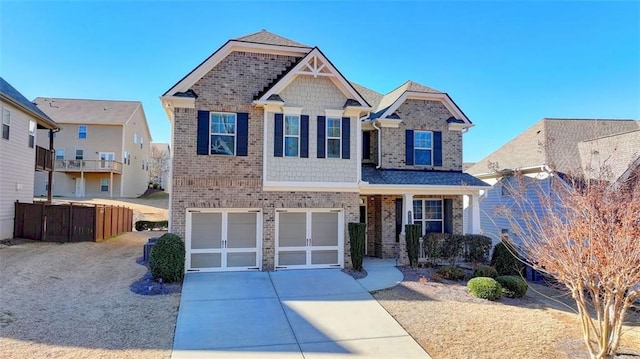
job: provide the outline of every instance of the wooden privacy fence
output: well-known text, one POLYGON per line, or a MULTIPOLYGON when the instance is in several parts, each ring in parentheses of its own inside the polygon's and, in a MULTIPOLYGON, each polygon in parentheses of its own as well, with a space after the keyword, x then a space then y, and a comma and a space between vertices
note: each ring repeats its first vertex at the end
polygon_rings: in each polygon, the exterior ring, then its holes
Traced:
POLYGON ((29 203, 23 203, 15 202, 14 238, 23 238, 53 242, 68 242, 97 241, 123 233, 132 231, 133 225, 133 212, 130 208, 118 206, 65 204, 29 203))

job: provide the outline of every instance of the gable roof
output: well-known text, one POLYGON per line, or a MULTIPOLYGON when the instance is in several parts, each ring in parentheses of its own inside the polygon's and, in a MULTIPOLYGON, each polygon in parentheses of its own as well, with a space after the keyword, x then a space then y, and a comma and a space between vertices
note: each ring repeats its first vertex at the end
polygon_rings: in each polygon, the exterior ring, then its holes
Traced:
POLYGON ((33 103, 28 100, 17 90, 0 76, 0 97, 3 100, 8 102, 19 108, 35 118, 40 126, 50 129, 59 129, 59 125, 42 111, 33 103))
POLYGON ((90 124, 113 125, 125 125, 141 105, 140 101, 123 101, 78 99, 46 98, 38 97, 34 101, 37 106, 44 112, 61 124, 90 124))
POLYGON ((582 173, 583 166, 578 143, 590 140, 640 129, 640 121, 629 120, 573 119, 544 118, 467 170, 473 175, 488 174, 497 170, 529 168, 539 166, 548 166, 554 170, 563 173, 582 173))
POLYGON ((246 42, 264 44, 282 46, 287 46, 298 47, 311 48, 304 44, 299 43, 292 40, 272 33, 263 29, 255 33, 254 33, 233 39, 237 41, 246 42))
POLYGON ((621 178, 631 165, 637 162, 640 158, 640 128, 636 130, 585 141, 578 143, 578 149, 580 154, 581 166, 585 170, 585 175, 594 178, 606 178, 612 181, 616 181, 621 178))
POLYGON ((371 105, 373 109, 377 108, 380 102, 383 97, 383 95, 375 91, 353 82, 350 82, 354 89, 371 105))

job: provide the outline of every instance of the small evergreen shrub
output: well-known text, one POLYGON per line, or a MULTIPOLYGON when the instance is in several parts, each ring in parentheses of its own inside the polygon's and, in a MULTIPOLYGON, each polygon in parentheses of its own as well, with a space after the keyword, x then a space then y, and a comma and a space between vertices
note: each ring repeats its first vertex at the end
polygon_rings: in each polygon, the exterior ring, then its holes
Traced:
POLYGON ((469 234, 464 236, 463 237, 464 245, 465 249, 464 253, 465 261, 473 263, 487 263, 489 259, 489 252, 491 248, 492 244, 491 238, 481 235, 473 235, 469 234))
POLYGON ((491 260, 491 265, 497 270, 499 275, 503 276, 510 275, 520 275, 524 273, 525 268, 525 264, 517 258, 514 254, 517 253, 511 244, 504 241, 502 241, 495 246, 491 260))
POLYGON ((444 239, 441 244, 441 258, 451 264, 455 265, 456 258, 461 256, 463 252, 464 248, 464 236, 458 235, 449 235, 449 238, 444 239))
POLYGON ((503 287, 504 295, 511 298, 522 298, 526 293, 528 289, 528 284, 521 277, 517 276, 499 276, 494 279, 503 287))
POLYGON ((471 294, 475 297, 490 300, 496 300, 500 298, 502 294, 502 288, 500 284, 495 279, 487 277, 477 277, 470 280, 467 284, 467 288, 471 294))
POLYGON ((411 267, 416 267, 418 263, 419 253, 419 241, 420 237, 421 229, 420 225, 410 224, 405 225, 406 241, 406 246, 411 267))
POLYGON ((167 220, 159 221, 151 221, 139 220, 141 221, 136 221, 135 225, 135 229, 138 231, 151 230, 167 230, 168 228, 168 222, 167 220))
POLYGON ((428 233, 422 238, 423 242, 423 252, 425 257, 430 264, 434 265, 441 259, 442 253, 442 243, 447 240, 450 239, 451 235, 446 233, 428 233))
POLYGON ((182 281, 184 275, 185 255, 185 247, 184 243, 179 236, 171 233, 166 233, 157 240, 151 250, 149 261, 149 266, 153 279, 157 279, 162 278, 163 281, 169 283, 182 281))
POLYGON ((465 272, 461 268, 454 266, 442 266, 435 271, 436 274, 445 279, 459 281, 464 279, 465 277, 465 272))
POLYGON ((498 275, 498 273, 496 269, 490 266, 484 265, 479 265, 474 268, 472 276, 473 278, 478 277, 488 277, 493 278, 495 279, 498 275))
POLYGON ((350 250, 352 262, 353 269, 357 271, 362 271, 362 267, 364 255, 365 245, 366 223, 348 223, 348 229, 350 245, 350 250))

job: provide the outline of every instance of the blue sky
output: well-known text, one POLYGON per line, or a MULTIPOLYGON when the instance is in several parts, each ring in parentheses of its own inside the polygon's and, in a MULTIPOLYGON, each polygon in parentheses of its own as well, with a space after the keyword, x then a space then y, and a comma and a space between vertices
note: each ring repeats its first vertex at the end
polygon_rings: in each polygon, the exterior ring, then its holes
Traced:
POLYGON ((0 6, 0 75, 28 98, 47 97, 137 100, 142 101, 155 142, 168 142, 170 128, 158 97, 228 40, 264 29, 305 44, 318 46, 347 78, 385 94, 409 79, 448 93, 476 125, 464 137, 464 161, 478 161, 544 117, 581 118, 640 118, 640 1, 575 2, 571 1, 493 2, 210 2, 204 1, 144 2, 25 2, 1 1, 0 6))

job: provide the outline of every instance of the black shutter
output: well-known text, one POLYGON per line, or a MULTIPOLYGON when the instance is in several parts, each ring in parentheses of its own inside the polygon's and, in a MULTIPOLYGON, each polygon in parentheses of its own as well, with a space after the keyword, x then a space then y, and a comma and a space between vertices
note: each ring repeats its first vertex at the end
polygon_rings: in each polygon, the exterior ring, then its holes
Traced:
POLYGON ((453 200, 451 199, 445 199, 443 200, 444 228, 444 232, 449 234, 453 234, 453 200))
POLYGON ((236 144, 236 156, 246 156, 249 149, 249 114, 245 112, 240 112, 236 114, 236 122, 237 120, 236 129, 236 141, 239 141, 236 144))
POLYGON ((197 129, 197 155, 209 155, 210 153, 209 145, 210 137, 210 132, 209 111, 198 110, 197 129))
POLYGON ((442 132, 438 131, 434 131, 433 134, 433 142, 434 148, 433 157, 434 161, 433 165, 436 166, 442 166, 442 132))
POLYGON ((325 116, 318 116, 317 119, 317 158, 325 158, 325 143, 326 137, 325 132, 326 134, 325 116))
POLYGON ((401 198, 396 198, 395 205, 395 212, 396 238, 396 242, 400 242, 400 235, 402 231, 402 227, 403 205, 403 199, 401 198))
POLYGON ((274 157, 283 157, 283 114, 276 113, 274 119, 275 123, 274 124, 274 157))
POLYGON ((370 158, 370 143, 371 133, 370 131, 366 131, 362 133, 362 158, 365 159, 369 160, 370 158))
POLYGON ((345 159, 350 159, 350 118, 346 117, 343 117, 342 120, 342 158, 345 159))
POLYGON ((309 156, 308 146, 309 134, 309 115, 301 115, 300 120, 300 158, 308 158, 309 156))
POLYGON ((414 165, 414 131, 412 130, 406 130, 405 147, 406 166, 407 165, 414 165))

